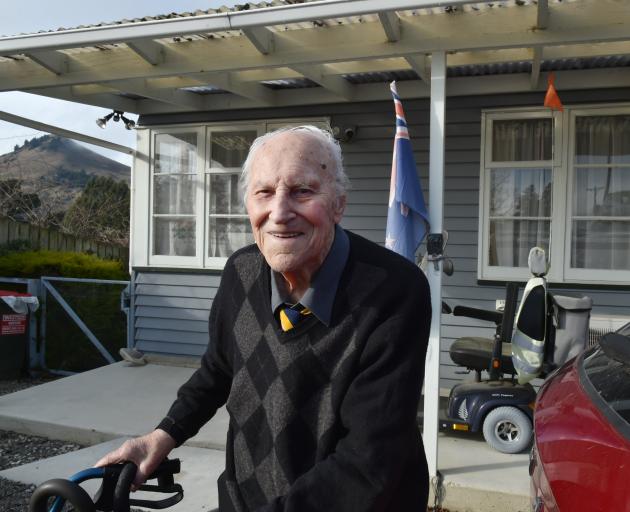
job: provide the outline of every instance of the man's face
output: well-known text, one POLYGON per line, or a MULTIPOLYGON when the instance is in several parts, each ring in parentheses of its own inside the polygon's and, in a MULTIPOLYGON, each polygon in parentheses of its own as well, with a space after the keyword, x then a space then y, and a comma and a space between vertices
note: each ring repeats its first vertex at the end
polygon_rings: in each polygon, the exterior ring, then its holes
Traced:
POLYGON ((305 274, 310 277, 319 267, 328 253, 334 237, 334 225, 340 221, 345 207, 345 197, 338 198, 335 189, 333 173, 333 161, 327 149, 315 137, 303 133, 287 132, 274 137, 258 150, 251 167, 246 197, 246 205, 255 240, 271 269, 284 274, 295 273, 305 274))

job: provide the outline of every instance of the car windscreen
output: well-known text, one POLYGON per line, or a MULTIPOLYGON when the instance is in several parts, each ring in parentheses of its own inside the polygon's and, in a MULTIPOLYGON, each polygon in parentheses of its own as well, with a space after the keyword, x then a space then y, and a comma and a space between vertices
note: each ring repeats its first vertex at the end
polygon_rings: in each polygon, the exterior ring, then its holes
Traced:
POLYGON ((585 353, 580 370, 580 378, 584 388, 598 407, 611 421, 615 426, 619 427, 626 433, 630 424, 630 365, 620 362, 608 357, 600 347, 585 353))

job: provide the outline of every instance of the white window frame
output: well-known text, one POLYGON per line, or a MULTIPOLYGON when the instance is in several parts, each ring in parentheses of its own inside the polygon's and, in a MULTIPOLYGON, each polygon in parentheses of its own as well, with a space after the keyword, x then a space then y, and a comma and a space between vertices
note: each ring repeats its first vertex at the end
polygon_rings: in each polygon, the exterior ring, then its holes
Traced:
MULTIPOLYGON (((564 282, 571 283, 630 284, 630 270, 579 269, 570 267, 571 251, 573 201, 569 200, 566 207, 566 231, 564 255, 564 282)), ((571 108, 566 114, 571 136, 568 142, 568 178, 567 197, 572 195, 576 169, 574 160, 575 148, 575 132, 576 118, 582 116, 608 116, 624 114, 630 115, 630 105, 614 105, 616 106, 571 108)), ((597 167, 595 164, 590 167, 597 167)), ((608 167, 613 165, 605 165, 608 167)))
MULTIPOLYGON (((526 280, 529 275, 528 268, 489 266, 490 194, 490 171, 499 168, 504 168, 509 165, 521 168, 533 168, 550 167, 552 174, 552 210, 558 199, 559 192, 557 182, 558 170, 562 163, 562 155, 555 150, 555 145, 552 141, 552 160, 545 161, 492 162, 492 133, 494 121, 551 118, 553 123, 553 141, 557 140, 562 137, 561 125, 558 121, 558 116, 553 114, 547 109, 513 109, 505 111, 491 111, 482 113, 482 137, 481 152, 479 232, 480 236, 478 247, 478 273, 481 280, 526 280)), ((555 233, 554 216, 552 215, 550 228, 552 234, 555 233)), ((550 248, 554 241, 550 240, 550 248)))
MULTIPOLYGON (((131 254, 130 267, 184 268, 222 270, 228 257, 209 257, 207 235, 209 212, 208 176, 213 172, 210 166, 210 133, 220 131, 229 132, 245 130, 256 130, 259 135, 289 125, 296 126, 309 124, 330 130, 330 118, 320 116, 316 118, 296 118, 265 120, 247 120, 228 123, 192 123, 172 125, 164 125, 138 128, 137 150, 132 171, 132 210, 131 254), (196 219, 196 256, 187 256, 153 255, 153 248, 154 156, 156 135, 166 133, 192 132, 197 132, 197 186, 195 215, 196 219)), ((224 169, 223 172, 234 172, 234 169, 224 169)))
POLYGON ((149 217, 148 230, 149 234, 148 255, 149 264, 158 266, 168 264, 178 266, 197 266, 201 264, 200 245, 203 241, 202 231, 203 227, 199 221, 199 214, 204 208, 204 192, 199 190, 199 183, 204 174, 204 132, 201 127, 174 127, 152 130, 151 137, 151 167, 149 189, 149 217), (153 254, 154 232, 154 196, 155 162, 156 140, 159 135, 176 133, 196 133, 197 137, 196 157, 195 192, 195 239, 196 245, 195 256, 157 255, 153 254))
POLYGON ((207 126, 205 138, 206 148, 206 155, 204 165, 204 178, 203 185, 204 195, 206 198, 204 212, 204 238, 205 238, 203 250, 204 260, 204 267, 209 268, 223 268, 227 260, 227 257, 210 257, 208 254, 208 224, 210 216, 210 200, 209 202, 210 190, 209 183, 211 174, 240 174, 241 168, 213 168, 211 165, 211 157, 210 153, 211 147, 211 139, 213 133, 226 133, 242 131, 256 131, 257 137, 263 134, 265 129, 264 124, 258 123, 254 124, 248 124, 224 126, 207 126))
POLYGON ((505 167, 508 162, 492 162, 492 123, 496 120, 512 120, 550 117, 554 119, 552 160, 543 162, 518 162, 513 164, 523 168, 530 167, 552 166, 552 201, 550 247, 548 258, 550 265, 548 280, 555 283, 583 284, 626 285, 630 283, 630 271, 575 269, 570 268, 572 191, 574 175, 573 157, 575 146, 575 117, 585 115, 610 115, 630 113, 630 104, 607 104, 605 105, 590 105, 575 107, 565 106, 564 112, 552 112, 548 109, 540 108, 524 108, 487 110, 482 113, 481 132, 479 212, 478 276, 479 280, 527 280, 530 276, 528 269, 523 267, 504 267, 490 266, 488 261, 489 237, 490 180, 489 173, 493 168, 505 167))

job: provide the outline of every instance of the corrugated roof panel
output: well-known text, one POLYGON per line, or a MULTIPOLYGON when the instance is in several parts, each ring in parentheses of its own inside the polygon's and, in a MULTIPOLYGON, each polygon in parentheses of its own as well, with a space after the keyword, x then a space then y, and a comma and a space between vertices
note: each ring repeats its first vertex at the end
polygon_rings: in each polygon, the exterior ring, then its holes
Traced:
POLYGON ((347 80, 355 85, 370 83, 390 82, 395 80, 397 81, 416 80, 419 78, 416 72, 412 70, 401 70, 399 71, 376 72, 366 73, 354 73, 341 75, 347 80))
POLYGON ((274 90, 289 89, 293 89, 308 88, 319 87, 319 85, 309 79, 305 78, 292 78, 294 79, 274 80, 262 81, 261 84, 269 88, 274 90))
MULTIPOLYGON (((257 3, 253 2, 236 5, 232 9, 224 6, 215 9, 199 10, 192 12, 158 14, 149 16, 83 25, 69 28, 63 27, 54 30, 42 31, 37 33, 63 31, 82 28, 90 28, 121 25, 160 20, 183 18, 267 8, 312 2, 318 0, 273 0, 257 3)), ((504 8, 516 8, 529 5, 536 5, 537 0, 499 0, 489 3, 476 3, 459 6, 446 6, 399 11, 398 15, 402 17, 413 16, 425 16, 445 14, 451 14, 455 15, 462 12, 475 12, 485 10, 504 8)), ((275 27, 268 27, 272 30, 294 30, 319 26, 323 27, 327 26, 344 25, 357 23, 372 22, 378 20, 378 14, 366 14, 358 16, 346 17, 286 24, 279 24, 275 27)), ((239 35, 240 31, 235 31, 214 32, 215 37, 232 37, 239 35)), ((560 3, 573 3, 581 0, 551 0, 549 4, 560 3)), ((185 36, 187 40, 194 40, 198 37, 205 38, 201 36, 185 36)))
POLYGON ((216 94, 222 94, 228 92, 219 88, 208 85, 203 86, 197 86, 187 87, 179 89, 183 91, 190 92, 201 95, 216 94))

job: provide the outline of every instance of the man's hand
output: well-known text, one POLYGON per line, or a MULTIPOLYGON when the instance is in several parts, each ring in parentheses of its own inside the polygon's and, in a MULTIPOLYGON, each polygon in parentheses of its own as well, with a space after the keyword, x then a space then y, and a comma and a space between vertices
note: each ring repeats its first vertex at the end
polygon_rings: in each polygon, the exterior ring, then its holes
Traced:
POLYGON ((152 432, 143 436, 126 441, 120 448, 111 452, 99 460, 94 467, 101 467, 126 461, 134 462, 138 468, 133 484, 132 490, 136 490, 139 486, 143 484, 176 445, 175 440, 168 434, 162 430, 157 429, 152 432))

